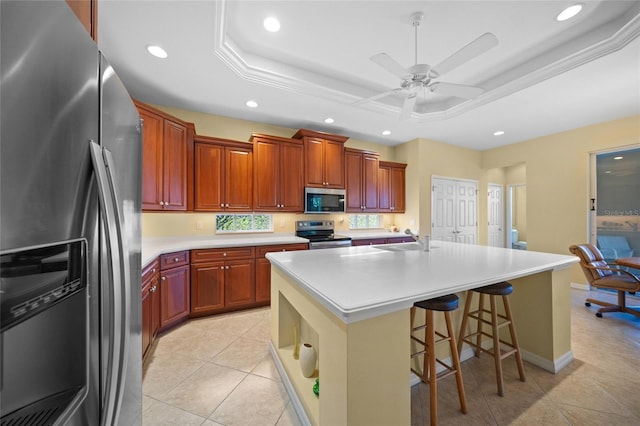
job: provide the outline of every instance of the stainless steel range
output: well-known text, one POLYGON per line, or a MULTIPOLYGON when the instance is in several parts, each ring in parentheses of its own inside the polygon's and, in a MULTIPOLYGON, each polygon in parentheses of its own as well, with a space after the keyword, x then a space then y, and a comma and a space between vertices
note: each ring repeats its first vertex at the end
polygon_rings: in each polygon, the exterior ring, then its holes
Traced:
POLYGON ((306 220, 304 221, 296 221, 296 236, 308 239, 309 241, 309 249, 321 249, 342 247, 351 246, 351 238, 346 236, 334 235, 334 220, 306 220))

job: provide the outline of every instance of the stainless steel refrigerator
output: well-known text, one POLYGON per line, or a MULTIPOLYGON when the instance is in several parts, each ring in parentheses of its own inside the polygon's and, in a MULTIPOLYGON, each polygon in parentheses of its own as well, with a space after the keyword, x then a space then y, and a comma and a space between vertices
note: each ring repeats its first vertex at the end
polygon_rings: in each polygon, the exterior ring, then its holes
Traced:
POLYGON ((0 1, 0 9, 0 312, 0 424, 132 425, 141 423, 141 300, 140 275, 141 133, 139 116, 123 84, 64 1, 0 1))

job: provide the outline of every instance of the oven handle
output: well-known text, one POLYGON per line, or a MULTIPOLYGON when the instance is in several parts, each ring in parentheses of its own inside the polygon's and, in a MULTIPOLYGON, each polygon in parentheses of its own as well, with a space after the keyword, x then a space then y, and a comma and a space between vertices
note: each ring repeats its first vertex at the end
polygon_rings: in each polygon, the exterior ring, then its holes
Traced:
POLYGON ((309 250, 318 249, 324 249, 333 248, 348 247, 352 245, 352 240, 342 240, 338 241, 317 241, 309 243, 309 250))

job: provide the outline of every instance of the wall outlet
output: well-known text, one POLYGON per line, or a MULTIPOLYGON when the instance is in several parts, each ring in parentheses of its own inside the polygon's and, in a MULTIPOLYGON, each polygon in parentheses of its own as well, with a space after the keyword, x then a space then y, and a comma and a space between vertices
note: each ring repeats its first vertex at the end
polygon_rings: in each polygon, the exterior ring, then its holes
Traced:
POLYGON ((196 230, 203 230, 203 222, 201 220, 197 220, 196 223, 196 230))
POLYGON ((280 220, 279 225, 282 228, 284 228, 286 224, 285 220, 280 220))
POLYGON ((409 223, 410 223, 410 226, 415 226, 415 219, 411 219, 409 223))

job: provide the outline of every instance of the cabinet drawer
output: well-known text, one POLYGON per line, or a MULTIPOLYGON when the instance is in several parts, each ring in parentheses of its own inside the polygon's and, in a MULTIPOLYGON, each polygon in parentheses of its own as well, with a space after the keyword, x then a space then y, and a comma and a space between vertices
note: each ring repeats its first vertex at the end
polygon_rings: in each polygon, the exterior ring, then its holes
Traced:
POLYGON ((297 243, 295 244, 272 245, 270 246, 256 246, 256 258, 264 258, 267 253, 272 252, 294 251, 303 250, 308 250, 308 244, 304 243, 297 243))
POLYGON ((387 244, 387 239, 383 238, 378 238, 380 239, 366 239, 352 240, 352 244, 353 246, 372 245, 387 244))
POLYGON ((406 236, 407 237, 403 237, 389 238, 388 241, 389 244, 401 243, 405 243, 410 242, 408 243, 415 242, 415 241, 412 237, 406 236))
POLYGON ((141 282, 143 286, 147 281, 148 281, 153 278, 154 274, 158 273, 160 269, 159 266, 159 261, 160 260, 156 259, 153 261, 142 270, 142 275, 141 282))
POLYGON ((189 264, 189 251, 183 251, 181 252, 177 252, 169 254, 162 255, 160 258, 160 262, 161 270, 164 270, 172 268, 189 264))
POLYGON ((232 248, 208 249, 202 249, 192 250, 191 253, 192 263, 197 263, 211 261, 217 261, 237 259, 253 259, 255 256, 255 252, 254 247, 236 247, 232 248))

